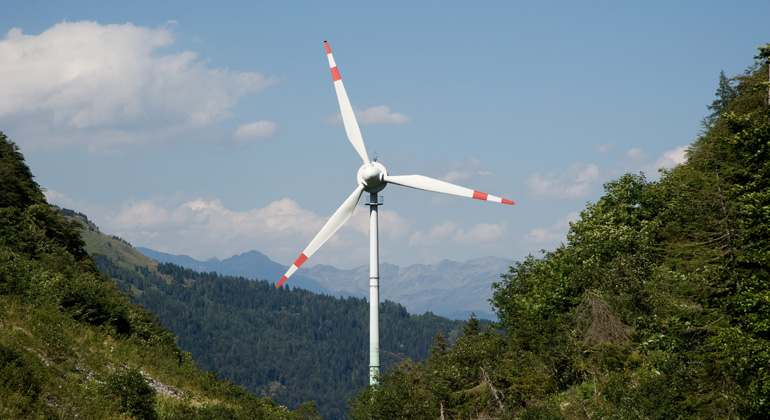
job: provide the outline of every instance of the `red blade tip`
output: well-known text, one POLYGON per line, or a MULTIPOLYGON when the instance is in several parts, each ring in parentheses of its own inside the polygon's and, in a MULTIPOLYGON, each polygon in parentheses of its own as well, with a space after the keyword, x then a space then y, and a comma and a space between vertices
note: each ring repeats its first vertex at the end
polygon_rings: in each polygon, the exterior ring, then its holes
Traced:
POLYGON ((294 263, 295 266, 299 268, 302 264, 308 260, 308 258, 303 252, 296 260, 294 263))

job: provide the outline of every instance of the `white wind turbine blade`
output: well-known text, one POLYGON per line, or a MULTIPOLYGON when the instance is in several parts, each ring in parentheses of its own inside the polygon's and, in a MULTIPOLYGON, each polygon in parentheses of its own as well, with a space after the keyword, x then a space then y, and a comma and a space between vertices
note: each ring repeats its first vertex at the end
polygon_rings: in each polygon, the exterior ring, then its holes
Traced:
POLYGON ((413 188, 453 195, 512 205, 515 204, 513 201, 484 193, 471 189, 463 187, 443 181, 420 175, 415 175, 393 176, 386 175, 383 180, 386 182, 413 188))
POLYGON ((369 164, 370 162, 365 146, 359 126, 340 76, 338 69, 331 52, 328 42, 324 42, 338 100, 345 129, 349 140, 365 164, 369 164))
POLYGON ((323 227, 289 269, 275 287, 279 287, 312 255, 350 218, 354 211, 357 203, 364 189, 364 185, 359 185, 356 189, 335 212, 323 227))

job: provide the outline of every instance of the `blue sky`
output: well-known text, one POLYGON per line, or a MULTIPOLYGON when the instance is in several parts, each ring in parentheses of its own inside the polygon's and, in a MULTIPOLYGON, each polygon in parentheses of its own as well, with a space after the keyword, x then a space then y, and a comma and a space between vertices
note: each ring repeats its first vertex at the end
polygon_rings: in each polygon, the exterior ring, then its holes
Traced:
MULTIPOLYGON (((385 202, 380 219, 381 261, 403 265, 496 256, 518 259, 564 242, 569 221, 603 193, 602 184, 624 173, 642 171, 655 179, 657 168, 682 162, 684 148, 696 139, 722 70, 730 77, 749 67, 758 46, 770 41, 768 1, 723 2, 709 1, 591 2, 548 1, 470 2, 206 2, 0 1, 0 129, 20 146, 39 184, 46 189, 49 201, 88 214, 106 233, 118 235, 135 245, 200 259, 223 258, 255 249, 288 266, 353 189, 360 160, 345 136, 323 44, 328 39, 360 124, 369 153, 376 153, 391 175, 423 174, 516 201, 513 207, 391 186, 382 191, 385 202)), ((351 219, 306 265, 331 264, 345 269, 368 263, 368 214, 361 205, 351 219)))

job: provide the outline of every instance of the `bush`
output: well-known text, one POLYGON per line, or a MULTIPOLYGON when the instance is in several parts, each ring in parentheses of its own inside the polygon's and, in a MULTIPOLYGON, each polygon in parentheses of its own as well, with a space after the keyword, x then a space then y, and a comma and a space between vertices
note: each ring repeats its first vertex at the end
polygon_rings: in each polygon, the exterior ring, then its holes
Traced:
POLYGON ((41 393, 41 379, 43 366, 31 355, 0 343, 0 418, 20 418, 32 413, 28 413, 35 406, 41 393))
POLYGON ((135 368, 130 369, 118 369, 107 378, 104 385, 105 393, 114 399, 119 405, 122 412, 140 419, 149 420, 153 420, 157 418, 154 408, 155 395, 155 391, 145 380, 141 372, 135 368))

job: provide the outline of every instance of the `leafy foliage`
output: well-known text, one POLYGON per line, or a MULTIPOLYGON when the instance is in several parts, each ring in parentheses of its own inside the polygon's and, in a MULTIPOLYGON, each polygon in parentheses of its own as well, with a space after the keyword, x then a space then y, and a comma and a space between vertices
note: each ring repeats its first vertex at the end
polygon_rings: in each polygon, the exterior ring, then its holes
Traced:
POLYGON ((144 377, 139 370, 134 368, 117 370, 108 376, 104 385, 105 393, 114 399, 119 406, 121 412, 128 414, 130 416, 147 420, 155 420, 157 416, 153 408, 155 392, 153 388, 145 381, 144 377))
POLYGON ((770 44, 760 48, 759 60, 742 75, 727 79, 722 72, 716 97, 702 134, 688 149, 687 162, 663 173, 659 182, 648 182, 643 174, 627 174, 605 185, 605 196, 581 212, 581 219, 571 225, 567 244, 538 258, 531 256, 516 265, 495 284, 492 302, 500 320, 496 329, 478 330, 471 319, 453 348, 437 341, 432 356, 420 363, 406 363, 382 375, 381 384, 369 388, 351 401, 353 418, 587 419, 672 418, 762 419, 770 412, 770 246, 770 108, 768 100, 770 44))
POLYGON ((45 201, 44 196, 38 185, 34 182, 32 174, 29 168, 24 162, 24 158, 16 144, 8 139, 6 135, 0 132, 0 179, 4 181, 0 185, 0 208, 10 207, 25 208, 33 204, 39 204, 45 201))

